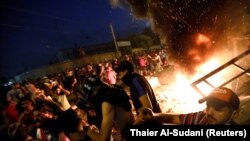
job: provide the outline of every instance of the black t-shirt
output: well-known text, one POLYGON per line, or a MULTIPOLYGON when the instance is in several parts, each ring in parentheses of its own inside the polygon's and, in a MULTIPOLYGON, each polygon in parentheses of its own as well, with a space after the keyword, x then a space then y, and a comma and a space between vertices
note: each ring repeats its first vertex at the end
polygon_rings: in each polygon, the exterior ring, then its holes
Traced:
POLYGON ((101 108, 101 106, 103 102, 107 102, 111 104, 112 105, 121 107, 126 111, 131 111, 131 105, 129 101, 129 97, 125 91, 124 90, 124 89, 116 85, 114 85, 111 89, 111 87, 106 85, 102 85, 100 89, 99 89, 94 101, 94 106, 95 104, 97 114, 100 116, 102 115, 101 108))
POLYGON ((64 88, 67 90, 71 91, 73 89, 72 86, 73 83, 75 78, 74 76, 65 76, 63 80, 62 80, 64 88))

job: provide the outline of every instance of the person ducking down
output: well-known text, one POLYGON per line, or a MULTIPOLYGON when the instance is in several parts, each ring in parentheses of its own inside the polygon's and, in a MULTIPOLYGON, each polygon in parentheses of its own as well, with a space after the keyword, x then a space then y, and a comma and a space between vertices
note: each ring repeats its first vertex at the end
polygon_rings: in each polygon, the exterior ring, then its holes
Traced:
POLYGON ((138 117, 136 121, 136 124, 143 124, 146 120, 147 122, 164 123, 180 124, 189 125, 228 125, 235 124, 235 123, 233 119, 237 117, 239 112, 239 106, 240 102, 239 98, 236 93, 234 93, 231 89, 224 87, 218 87, 220 88, 215 88, 209 95, 199 100, 199 103, 203 103, 206 102, 206 108, 204 111, 194 112, 196 113, 180 114, 156 113, 153 113, 152 110, 151 110, 147 108, 141 109, 138 117))

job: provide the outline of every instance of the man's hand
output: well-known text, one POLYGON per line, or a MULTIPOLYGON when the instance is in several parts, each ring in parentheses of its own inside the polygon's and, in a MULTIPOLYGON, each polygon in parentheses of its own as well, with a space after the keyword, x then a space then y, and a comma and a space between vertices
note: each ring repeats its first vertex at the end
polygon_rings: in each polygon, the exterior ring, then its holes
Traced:
POLYGON ((146 107, 142 107, 138 110, 138 114, 139 113, 137 118, 134 123, 134 125, 142 124, 146 121, 152 119, 154 117, 154 113, 153 113, 152 109, 146 107))

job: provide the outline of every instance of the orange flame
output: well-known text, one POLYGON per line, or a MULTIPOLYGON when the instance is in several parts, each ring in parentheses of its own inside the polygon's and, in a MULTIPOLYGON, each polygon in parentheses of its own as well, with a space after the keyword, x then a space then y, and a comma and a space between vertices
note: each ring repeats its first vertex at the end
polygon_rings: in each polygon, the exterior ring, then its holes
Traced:
MULTIPOLYGON (((199 105, 198 100, 203 97, 196 91, 193 88, 190 84, 194 81, 201 77, 210 72, 221 65, 222 61, 218 58, 213 57, 205 63, 196 68, 196 74, 190 77, 185 76, 183 73, 179 72, 175 74, 175 81, 172 83, 168 85, 159 85, 159 81, 155 79, 149 81, 152 86, 154 86, 154 90, 157 96, 157 98, 160 102, 161 107, 163 112, 174 113, 185 113, 196 112, 204 109, 205 108, 205 104, 200 104, 199 105)), ((205 83, 201 83, 196 86, 205 94, 208 95, 213 89, 212 87, 205 83)), ((214 84, 216 84, 213 82, 219 83, 223 83, 225 80, 224 76, 217 76, 219 77, 210 78, 208 81, 214 84)), ((227 75, 231 73, 233 73, 229 70, 223 73, 223 75, 227 75)), ((216 87, 217 83, 215 86, 216 87)))
POLYGON ((202 34, 198 34, 198 36, 196 40, 196 44, 198 45, 205 44, 210 44, 211 42, 211 41, 206 35, 202 34))

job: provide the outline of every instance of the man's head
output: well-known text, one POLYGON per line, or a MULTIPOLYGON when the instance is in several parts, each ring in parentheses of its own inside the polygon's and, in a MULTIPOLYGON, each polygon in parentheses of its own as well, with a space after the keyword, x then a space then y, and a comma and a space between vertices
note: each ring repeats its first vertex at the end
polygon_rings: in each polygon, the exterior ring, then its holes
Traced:
POLYGON ((224 124, 231 120, 234 115, 235 115, 239 108, 239 104, 240 104, 238 96, 230 89, 224 87, 221 87, 214 89, 209 95, 199 100, 199 103, 207 102, 207 106, 206 111, 208 122, 210 124, 224 124))
POLYGON ((117 79, 119 80, 119 79, 121 80, 128 85, 130 82, 127 78, 129 77, 125 77, 134 72, 134 67, 132 63, 126 60, 123 61, 119 64, 119 65, 117 69, 118 77, 117 79))
POLYGON ((17 89, 21 87, 21 86, 20 82, 14 82, 12 85, 13 90, 14 89, 17 89))
POLYGON ((87 64, 86 67, 87 72, 89 72, 93 71, 93 66, 91 64, 87 64))
POLYGON ((35 104, 31 97, 27 95, 28 96, 23 97, 20 99, 20 103, 23 109, 24 107, 25 111, 25 112, 29 113, 33 111, 35 108, 35 104))
POLYGON ((134 67, 132 63, 126 60, 125 60, 123 61, 119 64, 119 65, 117 69, 118 72, 127 70, 129 72, 134 72, 134 67))
POLYGON ((87 137, 87 132, 84 130, 83 125, 80 118, 75 111, 71 110, 67 110, 62 112, 57 119, 57 121, 59 125, 59 127, 69 139, 73 141, 75 140, 79 141, 80 140, 85 140, 87 137))

